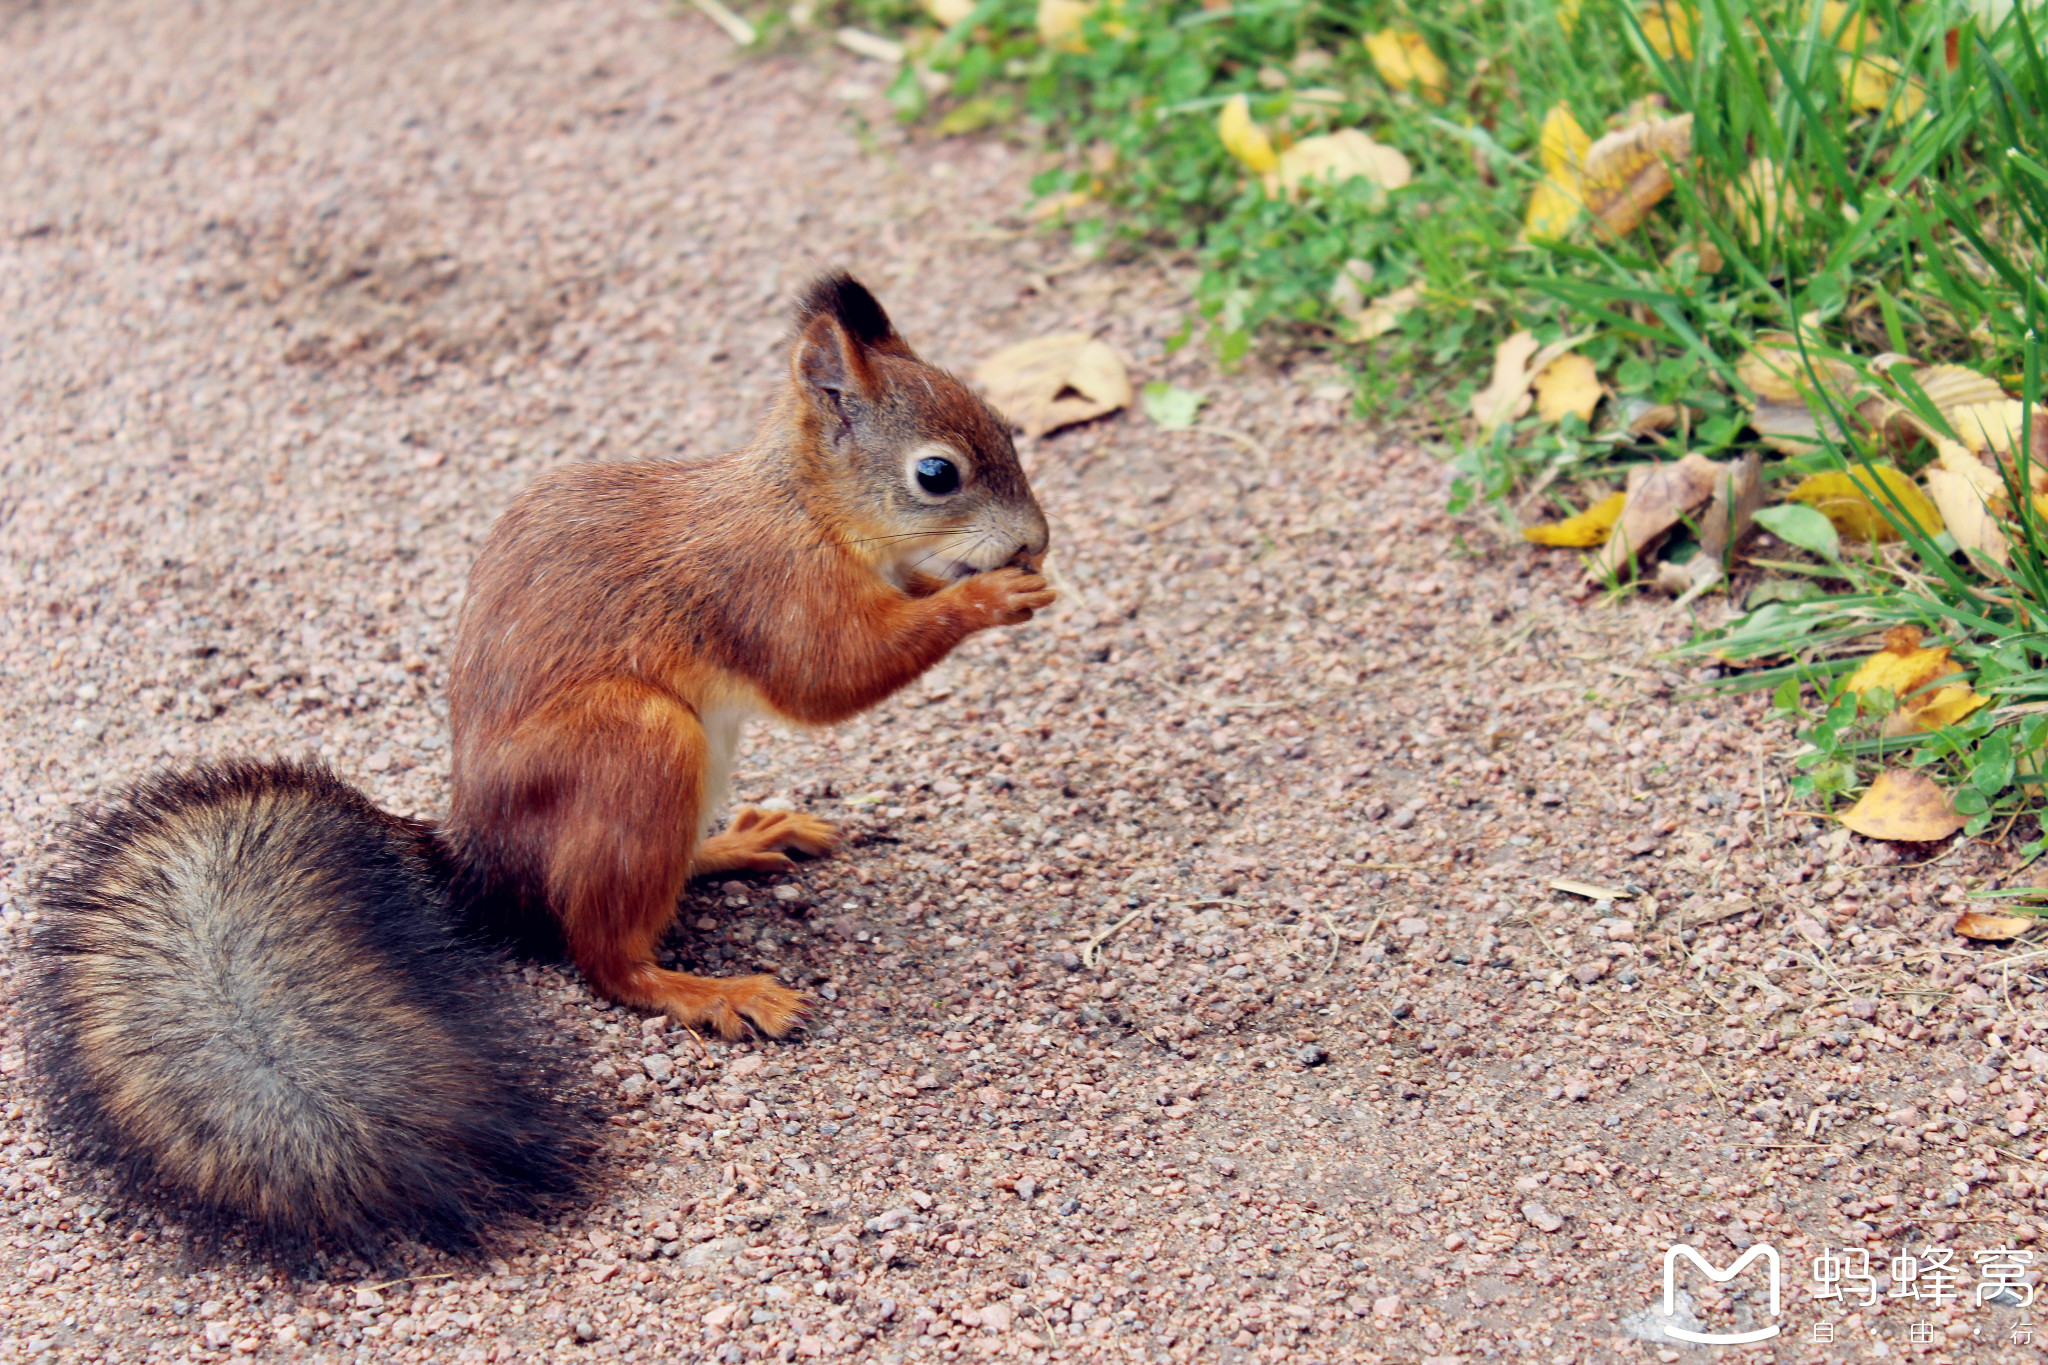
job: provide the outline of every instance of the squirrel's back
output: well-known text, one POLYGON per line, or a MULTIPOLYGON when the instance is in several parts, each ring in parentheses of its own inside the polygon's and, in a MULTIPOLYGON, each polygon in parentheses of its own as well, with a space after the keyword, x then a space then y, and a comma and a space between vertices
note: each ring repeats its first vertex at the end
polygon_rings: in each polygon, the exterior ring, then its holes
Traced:
POLYGON ((557 1072, 530 1041, 539 1031, 506 1006, 493 960, 459 937, 448 901, 448 874, 429 827, 385 813, 321 767, 241 761, 158 775, 73 825, 39 889, 30 989, 32 1061, 54 1127, 127 1190, 184 1213, 197 1228, 242 1226, 269 1252, 299 1256, 316 1244, 362 1250, 405 1235, 455 1250, 472 1246, 492 1218, 578 1188, 593 1147, 587 1118, 565 1103, 557 1072))

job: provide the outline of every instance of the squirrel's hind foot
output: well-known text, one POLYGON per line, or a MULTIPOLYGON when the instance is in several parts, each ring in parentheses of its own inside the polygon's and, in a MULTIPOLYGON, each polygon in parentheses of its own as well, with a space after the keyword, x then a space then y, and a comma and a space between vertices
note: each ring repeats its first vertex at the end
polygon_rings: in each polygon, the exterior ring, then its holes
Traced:
POLYGON ((783 850, 794 850, 810 857, 821 857, 838 847, 839 835, 835 826, 807 814, 784 811, 765 811, 751 807, 739 811, 725 831, 704 840, 697 848, 690 870, 693 877, 733 871, 773 872, 790 869, 794 864, 783 850))
POLYGON ((711 1028, 730 1041, 745 1036, 749 1024, 770 1037, 781 1038, 803 1026, 809 1020, 811 1003, 807 997, 782 985, 766 974, 739 978, 704 978, 679 973, 682 988, 662 1004, 671 1017, 687 1025, 711 1028))
POLYGON ((782 1038, 806 1024, 812 1007, 809 998, 780 984, 769 974, 729 978, 706 977, 648 966, 626 973, 624 981, 601 971, 590 975, 601 993, 632 1007, 662 1011, 686 1026, 714 1031, 728 1040, 743 1038, 751 1027, 770 1037, 782 1038))

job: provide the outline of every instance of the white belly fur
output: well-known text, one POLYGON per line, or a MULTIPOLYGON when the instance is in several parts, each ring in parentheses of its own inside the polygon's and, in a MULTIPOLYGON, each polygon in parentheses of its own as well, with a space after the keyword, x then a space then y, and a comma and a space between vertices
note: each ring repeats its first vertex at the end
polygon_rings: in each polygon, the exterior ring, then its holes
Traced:
POLYGON ((736 701, 703 710, 698 717, 707 743, 707 761, 701 786, 697 836, 700 841, 708 834, 715 811, 728 800, 739 740, 746 720, 759 712, 757 708, 736 701))

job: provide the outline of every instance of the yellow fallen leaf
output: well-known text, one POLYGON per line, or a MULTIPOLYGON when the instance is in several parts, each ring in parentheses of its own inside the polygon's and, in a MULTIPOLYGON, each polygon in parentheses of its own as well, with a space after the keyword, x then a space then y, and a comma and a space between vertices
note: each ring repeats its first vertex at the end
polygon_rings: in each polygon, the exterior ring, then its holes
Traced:
POLYGON ((1773 159, 1761 157, 1754 159, 1723 196, 1736 226, 1752 245, 1760 245, 1767 236, 1778 236, 1797 226, 1803 215, 1798 200, 1792 198, 1783 173, 1773 159))
POLYGON ((2001 565, 2009 562, 2010 546, 1992 508, 1999 504, 1985 496, 1971 476, 1941 465, 1927 467, 1922 476, 1950 534, 1962 549, 1979 551, 2001 565))
POLYGON ((1296 195, 1307 184, 1317 181, 1334 182, 1361 177, 1389 191, 1408 185, 1412 174, 1409 162, 1397 149, 1380 144, 1359 129, 1345 129, 1305 138, 1278 154, 1276 169, 1265 177, 1269 193, 1296 195))
POLYGON ((1343 91, 1324 87, 1315 87, 1297 90, 1291 96, 1290 110, 1315 119, 1339 111, 1350 99, 1343 91))
POLYGON ((1929 684, 1962 668, 1951 660, 1949 647, 1929 648, 1921 646, 1923 634, 1918 626, 1903 623, 1886 631, 1884 648, 1865 660, 1844 684, 1844 690, 1861 698, 1870 690, 1881 688, 1888 690, 1903 704, 1929 684))
POLYGON ((1030 216, 1037 221, 1043 221, 1071 212, 1076 212, 1084 208, 1094 200, 1086 190, 1076 189, 1040 201, 1032 206, 1030 216))
POLYGON ((1961 936, 1984 941, 2004 941, 2012 939, 2040 925, 2043 921, 2038 917, 1999 914, 1976 911, 1966 911, 1959 915, 1954 925, 1954 931, 1961 936))
POLYGON ((1582 355, 1571 353, 1558 357, 1532 379, 1536 413, 1545 422, 1559 422, 1567 413, 1575 413, 1584 421, 1589 422, 1603 392, 1593 361, 1582 355))
POLYGON ((1525 236, 1562 237, 1576 220, 1582 208, 1581 176, 1585 155, 1592 142, 1565 103, 1559 102, 1546 114, 1538 142, 1539 159, 1545 178, 1535 187, 1525 217, 1525 236))
POLYGON ((1676 271, 1687 265, 1701 276, 1717 275, 1725 265, 1725 260, 1719 249, 1712 241, 1703 239, 1694 242, 1683 243, 1671 249, 1665 256, 1664 263, 1667 268, 1676 271))
POLYGON ((1128 406, 1133 394, 1123 362, 1107 344, 1078 332, 1047 336, 1007 347, 990 357, 976 371, 976 378, 984 387, 993 406, 1027 434, 1035 436, 1128 406))
POLYGON ((1628 499, 1627 492, 1617 492, 1576 514, 1557 522, 1523 528, 1523 536, 1530 542, 1556 547, 1589 548, 1603 543, 1620 517, 1628 499))
POLYGON ((975 0, 925 0, 926 11, 941 25, 949 28, 971 15, 975 7, 975 0))
POLYGON ((1449 75, 1447 67, 1428 45, 1421 34, 1412 30, 1389 28, 1367 36, 1363 41, 1381 79, 1398 91, 1413 89, 1430 103, 1443 104, 1447 98, 1449 75))
POLYGON ((1036 18, 1037 31, 1042 43, 1066 52, 1078 53, 1087 51, 1083 30, 1085 21, 1095 8, 1094 0, 1039 0, 1036 18))
MULTIPOLYGON (((1906 366, 1917 384, 1937 411, 1947 414, 1961 408, 2005 401, 2008 397, 1998 381, 1962 366, 1946 364, 1915 367, 1904 357, 1878 357, 1872 368, 1887 372, 1899 365, 1906 366)), ((1903 453, 1918 445, 1923 440, 1933 440, 1940 434, 1913 409, 1874 392, 1858 401, 1857 414, 1890 449, 1903 453)))
POLYGON ((1964 366, 1949 364, 1937 364, 1913 371, 1914 380, 1937 409, 1945 412, 1955 408, 2004 400, 2007 395, 1997 380, 1964 366))
POLYGON ((1859 801, 1837 818, 1845 827, 1867 837, 1891 841, 1930 842, 1948 837, 1968 822, 1966 817, 1955 811, 1944 791, 1921 771, 1907 769, 1882 771, 1859 801))
POLYGON ((1937 508, 1913 480, 1896 467, 1886 464, 1866 467, 1859 464, 1853 471, 1827 471, 1807 477, 1788 494, 1788 500, 1805 503, 1824 513, 1843 536, 1871 543, 1889 543, 1900 539, 1900 534, 1870 497, 1873 481, 1886 497, 1895 516, 1904 515, 1928 535, 1937 535, 1945 528, 1937 508))
POLYGON ((1648 44, 1657 55, 1667 60, 1676 59, 1690 60, 1694 52, 1694 37, 1698 24, 1697 11, 1678 0, 1656 0, 1639 10, 1638 19, 1648 44))
POLYGON ((1627 505, 1603 549, 1589 562, 1588 575, 1597 581, 1620 576, 1631 563, 1672 530, 1684 516, 1712 498, 1717 487, 1727 479, 1729 470, 1702 456, 1690 453, 1677 462, 1636 467, 1628 473, 1627 505))
POLYGON ((1937 688, 1920 694, 1908 705, 1903 705, 1886 717, 1881 727, 1882 737, 1893 738, 1930 732, 1959 722, 1989 701, 1966 683, 1937 688))
POLYGON ((1592 140, 1575 118, 1565 102, 1560 101, 1548 111, 1540 132, 1538 145, 1539 161, 1547 175, 1561 177, 1567 174, 1576 175, 1583 166, 1592 140))
POLYGON ((1558 0, 1557 15, 1560 28, 1569 36, 1575 31, 1581 12, 1581 0, 1558 0))
POLYGON ((1852 16, 1852 7, 1843 0, 1825 0, 1820 9, 1820 36, 1833 42, 1843 51, 1857 52, 1875 42, 1881 30, 1878 21, 1867 13, 1857 13, 1852 16))
POLYGON ((1901 124, 1920 113, 1927 103, 1927 89, 1921 81, 1907 75, 1897 60, 1881 55, 1865 53, 1846 62, 1849 104, 1857 112, 1887 111, 1887 122, 1893 125, 1901 124))
POLYGON ((1532 194, 1525 216, 1524 236, 1536 238, 1561 238, 1568 232, 1579 216, 1581 207, 1575 187, 1567 188, 1547 177, 1537 185, 1532 194))
POLYGON ((1672 191, 1672 166, 1682 169, 1692 161, 1692 114, 1637 123, 1601 137, 1584 151, 1581 203, 1612 232, 1622 234, 1633 230, 1652 207, 1672 191))
MULTIPOLYGON (((1944 415, 1965 447, 1974 454, 2015 455, 2020 447, 2020 432, 2027 413, 2026 405, 2019 400, 2002 398, 1990 401, 1961 404, 1944 410, 1944 415)), ((2029 452, 2030 458, 2039 460, 2048 449, 2047 415, 2037 406, 2032 415, 2034 430, 2029 452)))
POLYGON ((1226 149, 1252 172, 1263 175, 1277 171, 1279 161, 1266 131, 1251 119, 1248 96, 1240 92, 1230 98, 1219 113, 1217 128, 1219 137, 1226 149))

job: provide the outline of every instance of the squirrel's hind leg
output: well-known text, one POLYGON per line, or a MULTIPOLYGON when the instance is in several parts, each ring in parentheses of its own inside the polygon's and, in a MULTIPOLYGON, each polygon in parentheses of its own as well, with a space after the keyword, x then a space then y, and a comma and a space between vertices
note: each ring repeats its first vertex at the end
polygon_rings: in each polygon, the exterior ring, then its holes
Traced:
POLYGON ((688 1025, 713 1029, 729 1039, 743 1036, 749 1024, 770 1036, 783 1036, 804 1022, 807 999, 767 977, 707 978, 664 969, 657 962, 657 948, 671 924, 697 849, 692 849, 709 751, 704 732, 690 708, 665 693, 634 683, 612 682, 564 699, 562 710, 574 716, 557 764, 559 803, 553 812, 548 858, 548 901, 559 919, 571 955, 595 992, 633 1008, 662 1011, 688 1025))
POLYGON ((810 857, 821 857, 838 847, 839 834, 835 826, 806 814, 783 811, 764 811, 750 807, 739 811, 725 831, 704 840, 696 849, 689 869, 692 877, 735 871, 771 872, 789 869, 794 864, 783 850, 794 850, 810 857))

